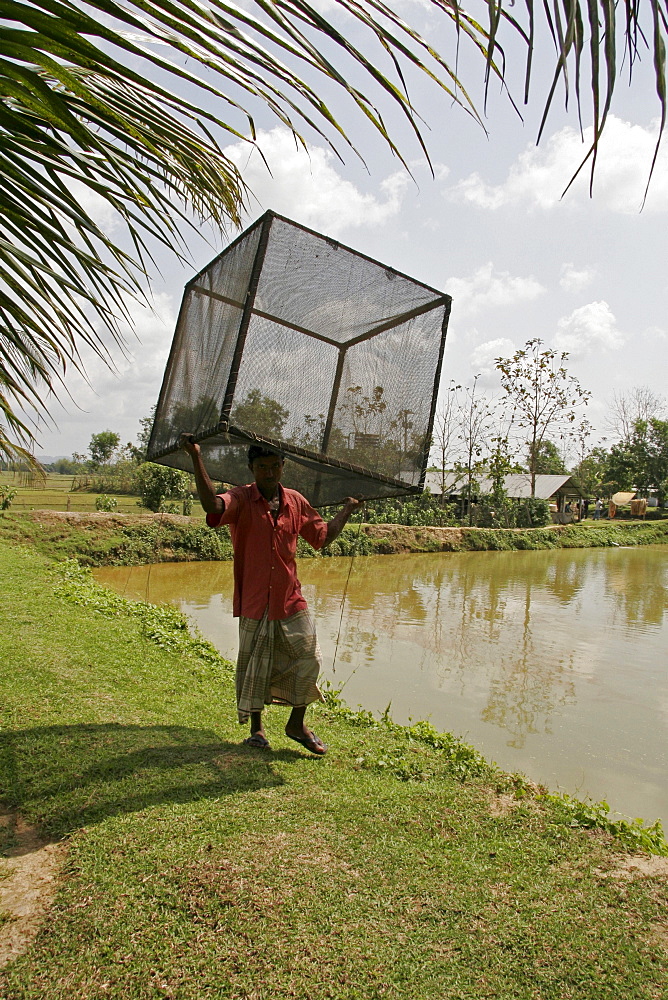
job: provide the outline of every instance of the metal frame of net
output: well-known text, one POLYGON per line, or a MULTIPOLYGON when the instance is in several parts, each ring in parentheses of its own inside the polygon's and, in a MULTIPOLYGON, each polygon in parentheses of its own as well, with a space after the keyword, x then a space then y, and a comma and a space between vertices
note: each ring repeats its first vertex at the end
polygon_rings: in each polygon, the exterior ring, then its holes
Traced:
POLYGON ((148 447, 147 460, 190 471, 192 461, 179 446, 180 433, 190 433, 200 445, 210 477, 223 483, 241 485, 250 481, 246 451, 251 443, 263 444, 288 458, 283 483, 302 492, 315 506, 332 505, 351 495, 367 499, 408 495, 423 490, 451 301, 450 297, 335 241, 272 212, 267 212, 186 285, 148 447))

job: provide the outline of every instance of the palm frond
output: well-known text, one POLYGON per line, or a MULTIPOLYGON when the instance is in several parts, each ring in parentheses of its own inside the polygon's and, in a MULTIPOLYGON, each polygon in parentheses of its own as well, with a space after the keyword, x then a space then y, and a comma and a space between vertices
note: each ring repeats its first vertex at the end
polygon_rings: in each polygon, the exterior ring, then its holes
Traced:
MULTIPOLYGON (((352 148, 341 124, 295 65, 334 80, 399 156, 376 105, 323 52, 315 38, 324 35, 400 108, 424 148, 416 115, 406 92, 399 60, 424 69, 440 88, 475 114, 475 109, 453 72, 424 39, 378 0, 366 7, 351 0, 342 3, 391 55, 395 82, 305 0, 259 0, 251 10, 218 0, 203 4, 193 0, 91 0, 79 3, 68 0, 0 1, 0 326, 0 381, 4 419, 0 453, 10 454, 12 433, 29 446, 35 442, 30 426, 11 406, 46 411, 45 401, 71 366, 82 368, 81 349, 84 344, 109 361, 109 342, 121 343, 120 320, 126 317, 128 294, 141 297, 153 247, 161 244, 183 255, 191 214, 223 230, 239 226, 246 193, 242 177, 222 149, 219 138, 254 141, 252 107, 262 103, 305 144, 303 128, 321 135, 336 150, 338 140, 352 148), (80 185, 106 200, 123 224, 134 252, 125 251, 94 220, 81 203, 80 185), (420 54, 428 56, 438 69, 427 69, 420 54)), ((478 29, 466 27, 477 40, 478 29)))
MULTIPOLYGON (((353 20, 347 34, 308 0, 249 0, 243 5, 215 0, 0 0, 0 385, 4 417, 0 453, 11 453, 10 434, 22 437, 19 446, 35 444, 32 430, 11 408, 14 404, 46 412, 48 398, 69 366, 82 367, 80 348, 85 344, 107 360, 109 342, 121 343, 120 322, 127 314, 127 295, 142 296, 153 247, 162 245, 184 255, 191 214, 223 230, 238 226, 247 194, 241 174, 225 155, 222 140, 255 141, 254 109, 264 106, 305 145, 306 133, 319 135, 341 158, 346 148, 358 155, 343 124, 323 100, 314 81, 329 79, 405 164, 404 155, 385 124, 379 103, 394 105, 426 153, 419 115, 409 95, 406 70, 423 73, 440 93, 483 122, 458 73, 422 35, 383 0, 336 0, 337 7, 353 20), (81 185, 107 202, 123 225, 133 251, 124 250, 87 212, 78 193, 81 185), (365 79, 378 101, 351 80, 365 79)), ((505 85, 504 32, 518 37, 526 49, 525 100, 529 96, 536 21, 545 16, 556 50, 555 76, 545 104, 542 131, 560 80, 569 94, 571 66, 578 106, 582 100, 581 78, 587 26, 595 141, 585 159, 595 161, 617 79, 616 0, 546 0, 534 9, 534 0, 525 0, 526 26, 510 0, 476 0, 487 21, 459 7, 458 0, 430 0, 432 12, 482 59, 485 94, 493 77, 505 85)), ((666 0, 649 0, 648 26, 642 0, 626 0, 624 37, 630 70, 647 44, 644 29, 650 33, 663 132, 666 106, 665 64, 666 0)))

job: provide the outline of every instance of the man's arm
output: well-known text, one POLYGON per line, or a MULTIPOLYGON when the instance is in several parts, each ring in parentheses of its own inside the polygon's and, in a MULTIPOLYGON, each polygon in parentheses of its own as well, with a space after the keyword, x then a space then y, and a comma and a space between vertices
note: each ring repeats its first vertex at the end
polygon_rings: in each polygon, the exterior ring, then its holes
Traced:
POLYGON ((203 462, 199 445, 193 441, 191 435, 184 433, 180 439, 180 444, 192 458, 196 484, 201 505, 207 514, 220 514, 224 512, 224 505, 221 497, 217 495, 203 462))
POLYGON ((323 547, 332 542, 341 532, 354 510, 359 506, 360 502, 354 498, 348 497, 344 502, 344 506, 331 520, 327 522, 327 535, 323 547))

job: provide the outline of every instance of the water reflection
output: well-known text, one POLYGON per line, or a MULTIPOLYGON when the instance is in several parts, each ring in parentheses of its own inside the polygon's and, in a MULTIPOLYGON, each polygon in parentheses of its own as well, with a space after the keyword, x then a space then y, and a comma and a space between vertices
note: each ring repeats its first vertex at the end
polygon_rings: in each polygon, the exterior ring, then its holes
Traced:
MULTIPOLYGON (((549 719, 557 706, 566 704, 575 697, 572 675, 576 660, 571 648, 555 649, 548 635, 554 626, 549 618, 559 615, 585 585, 586 565, 571 564, 557 567, 549 561, 551 553, 530 553, 528 559, 517 553, 479 553, 453 558, 380 557, 358 563, 350 580, 347 598, 346 631, 339 643, 337 663, 357 664, 387 655, 386 643, 406 642, 420 650, 418 663, 442 689, 456 687, 461 697, 473 683, 484 684, 485 696, 480 708, 480 719, 506 730, 508 745, 523 748, 528 734, 549 731, 549 719), (367 630, 371 620, 375 630, 367 630)), ((324 588, 320 573, 314 599, 319 617, 327 619, 339 587, 324 588)), ((328 576, 341 575, 342 567, 334 566, 328 576)), ((303 569, 303 577, 308 580, 309 570, 303 569)))
POLYGON ((637 551, 623 548, 608 568, 606 579, 606 590, 614 600, 624 621, 630 626, 634 626, 642 629, 646 626, 662 626, 666 612, 666 561, 656 560, 639 560, 637 551))
MULTIPOLYGON (((668 791, 665 780, 668 717, 668 679, 666 675, 668 548, 655 548, 545 552, 481 553, 370 557, 350 563, 347 559, 302 560, 300 571, 304 592, 316 615, 328 675, 351 703, 382 712, 390 702, 395 719, 430 718, 437 727, 462 734, 505 768, 522 770, 554 787, 615 801, 620 811, 668 820, 668 791), (342 617, 340 599, 348 581, 342 617)), ((231 618, 232 569, 230 563, 167 565, 98 571, 97 577, 133 597, 177 603, 227 655, 235 655, 236 625, 231 618)))

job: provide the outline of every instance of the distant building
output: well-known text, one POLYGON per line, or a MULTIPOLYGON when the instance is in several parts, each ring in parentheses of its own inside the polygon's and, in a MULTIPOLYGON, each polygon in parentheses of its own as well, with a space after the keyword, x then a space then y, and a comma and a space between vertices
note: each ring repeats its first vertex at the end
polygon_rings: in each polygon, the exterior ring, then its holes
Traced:
MULTIPOLYGON (((553 514, 564 515, 565 504, 570 500, 579 499, 582 493, 570 475, 557 475, 537 474, 535 480, 535 497, 546 500, 555 507, 553 514)), ((508 497, 514 499, 525 499, 531 497, 531 476, 528 472, 504 475, 504 488, 508 497)), ((461 497, 465 484, 454 473, 446 473, 444 495, 455 501, 461 497)), ((442 474, 437 471, 431 470, 426 473, 425 490, 437 496, 442 494, 442 474)), ((482 496, 490 494, 493 489, 493 480, 486 476, 474 477, 474 490, 477 495, 482 496)), ((558 516, 555 520, 562 520, 558 516)))

